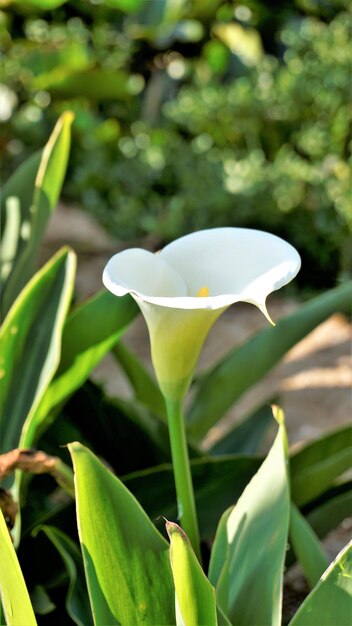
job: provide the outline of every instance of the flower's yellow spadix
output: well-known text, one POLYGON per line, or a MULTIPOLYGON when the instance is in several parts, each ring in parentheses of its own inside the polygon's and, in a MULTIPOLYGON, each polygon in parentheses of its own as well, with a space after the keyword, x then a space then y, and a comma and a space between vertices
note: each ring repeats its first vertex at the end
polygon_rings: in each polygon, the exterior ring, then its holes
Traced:
POLYGON ((103 282, 110 291, 119 296, 129 293, 135 298, 146 320, 150 334, 152 359, 159 385, 165 397, 173 401, 182 399, 188 389, 200 351, 210 329, 218 317, 232 304, 240 301, 254 304, 270 319, 266 307, 266 296, 291 281, 300 269, 300 258, 296 250, 281 238, 261 231, 238 228, 216 228, 186 235, 168 245, 156 255, 141 249, 132 249, 121 252, 110 259, 104 271, 103 282))
POLYGON ((209 297, 209 288, 205 286, 202 286, 198 291, 196 295, 198 297, 209 297))

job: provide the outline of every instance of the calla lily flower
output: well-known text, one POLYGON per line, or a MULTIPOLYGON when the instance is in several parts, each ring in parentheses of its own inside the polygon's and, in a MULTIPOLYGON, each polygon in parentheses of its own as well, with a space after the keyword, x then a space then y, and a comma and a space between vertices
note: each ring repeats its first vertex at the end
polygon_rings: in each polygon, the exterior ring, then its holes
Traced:
POLYGON ((129 249, 113 256, 106 265, 103 275, 103 283, 114 295, 121 296, 130 293, 139 306, 145 318, 150 334, 152 360, 159 385, 166 399, 170 401, 178 401, 183 398, 189 387, 201 349, 210 329, 219 316, 232 304, 240 301, 250 303, 258 307, 271 322, 266 307, 267 296, 292 280, 300 269, 300 257, 296 250, 281 238, 262 231, 240 228, 216 228, 196 232, 177 239, 155 254, 142 249, 129 249))

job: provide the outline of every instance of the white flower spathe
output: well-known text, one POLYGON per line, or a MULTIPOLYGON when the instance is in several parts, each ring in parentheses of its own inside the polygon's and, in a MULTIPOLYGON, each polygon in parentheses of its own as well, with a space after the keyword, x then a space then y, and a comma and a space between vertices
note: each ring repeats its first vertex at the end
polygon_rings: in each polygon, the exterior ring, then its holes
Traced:
POLYGON ((233 303, 240 301, 254 304, 269 318, 266 308, 266 299, 269 294, 291 281, 299 271, 301 262, 298 252, 281 238, 262 231, 240 228, 216 228, 197 232, 177 239, 156 254, 140 249, 129 249, 113 256, 107 264, 103 274, 103 282, 110 291, 119 297, 130 293, 139 305, 146 320, 150 334, 153 363, 160 386, 166 397, 179 397, 187 391, 201 348, 210 328, 221 313, 233 303))

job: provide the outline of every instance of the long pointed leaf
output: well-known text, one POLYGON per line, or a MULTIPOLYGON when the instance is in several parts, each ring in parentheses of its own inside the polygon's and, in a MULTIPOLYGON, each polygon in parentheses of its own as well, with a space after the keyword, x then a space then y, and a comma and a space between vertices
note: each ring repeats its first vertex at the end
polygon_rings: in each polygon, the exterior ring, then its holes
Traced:
POLYGON ((175 624, 175 619, 173 603, 174 591, 168 553, 168 544, 158 532, 139 504, 122 483, 106 469, 98 459, 87 449, 79 443, 73 443, 69 445, 75 471, 78 526, 90 599, 95 626, 106 624, 119 624, 129 626, 133 624, 158 625, 175 624))
POLYGON ((335 312, 347 313, 351 311, 352 281, 318 297, 303 305, 294 313, 280 320, 274 328, 268 328, 260 332, 240 347, 232 351, 212 369, 200 378, 198 387, 187 417, 189 433, 196 438, 201 438, 246 391, 263 377, 285 354, 291 348, 322 322, 335 312))
POLYGON ((170 538, 170 555, 177 600, 180 612, 185 626, 217 626, 216 607, 215 590, 206 577, 191 546, 188 537, 178 525, 172 522, 166 521, 166 529, 170 538))
POLYGON ((45 394, 33 417, 33 427, 31 445, 53 421, 57 408, 71 396, 85 381, 94 368, 119 339, 138 312, 138 307, 130 297, 118 298, 104 290, 77 307, 68 317, 63 330, 62 343, 62 354, 60 364, 55 376, 45 394))
POLYGON ((347 626, 351 623, 352 607, 352 543, 350 543, 337 557, 323 575, 317 585, 302 604, 288 626, 347 626))
POLYGON ((20 567, 2 512, 0 510, 0 550, 1 554, 0 563, 0 582, 1 600, 6 620, 7 626, 36 626, 37 624, 24 579, 20 567))
POLYGON ((69 578, 69 585, 66 600, 66 605, 67 611, 71 618, 77 626, 87 626, 93 623, 89 607, 89 603, 87 590, 84 584, 84 573, 82 557, 78 547, 67 535, 57 528, 50 526, 42 525, 35 528, 32 536, 36 536, 39 531, 43 531, 58 551, 65 565, 69 578))
POLYGON ((307 581, 312 589, 328 566, 328 561, 318 538, 309 524, 294 504, 291 504, 290 529, 290 539, 294 552, 302 567, 307 581))
POLYGON ((129 379, 138 401, 145 405, 157 415, 166 418, 166 411, 165 402, 160 390, 156 382, 134 354, 121 341, 114 347, 113 354, 129 379))
MULTIPOLYGON (((11 270, 8 276, 3 290, 1 306, 3 314, 7 312, 17 296, 34 273, 36 260, 44 231, 48 218, 56 206, 66 171, 70 147, 70 130, 73 118, 72 113, 66 112, 60 117, 48 142, 43 150, 39 166, 33 186, 33 193, 24 197, 23 190, 15 191, 15 196, 7 196, 6 202, 12 201, 6 208, 7 220, 11 222, 16 213, 14 198, 18 199, 18 209, 25 218, 18 230, 18 243, 14 242, 13 251, 17 250, 11 264, 11 270), (25 206, 19 207, 21 201, 25 202, 25 206)), ((17 177, 20 187, 23 185, 28 192, 30 185, 27 175, 33 173, 32 164, 36 162, 34 158, 29 168, 25 170, 26 178, 22 168, 21 173, 22 178, 17 177)))
POLYGON ((329 433, 315 441, 308 443, 291 457, 292 493, 292 498, 297 505, 301 506, 315 498, 325 491, 333 482, 337 477, 350 468, 351 456, 352 428, 350 424, 335 431, 329 433))
POLYGON ((244 626, 277 626, 281 623, 282 579, 287 539, 289 516, 289 493, 287 471, 286 433, 282 423, 275 441, 266 459, 245 490, 230 514, 221 521, 222 529, 218 534, 213 548, 214 556, 210 559, 209 580, 216 585, 218 602, 232 623, 244 626), (219 563, 222 559, 223 566, 219 575, 219 563), (224 541, 224 529, 226 525, 226 541, 224 541), (255 598, 255 602, 249 601, 249 597, 255 598))
POLYGON ((18 297, 6 318, 0 330, 0 337, 2 344, 2 355, 0 389, 1 452, 5 452, 19 446, 22 430, 24 426, 21 445, 25 447, 31 444, 31 416, 39 403, 59 363, 62 327, 72 294, 75 271, 75 254, 67 248, 63 248, 35 275, 18 297))

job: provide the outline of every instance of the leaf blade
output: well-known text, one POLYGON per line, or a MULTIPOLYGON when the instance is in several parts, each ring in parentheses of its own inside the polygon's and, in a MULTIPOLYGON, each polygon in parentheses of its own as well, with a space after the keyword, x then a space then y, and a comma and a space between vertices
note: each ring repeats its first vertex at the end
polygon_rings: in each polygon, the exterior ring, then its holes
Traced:
POLYGON ((201 626, 205 624, 208 626, 217 626, 215 590, 206 577, 190 544, 188 537, 178 525, 170 521, 166 521, 166 527, 170 540, 170 557, 177 599, 180 611, 184 622, 186 626, 201 626))
POLYGON ((78 442, 69 445, 75 471, 78 526, 93 617, 96 625, 118 623, 125 625, 141 623, 152 626, 156 624, 173 624, 175 618, 172 605, 174 595, 171 571, 168 556, 168 545, 152 524, 139 504, 118 479, 110 473, 92 453, 78 442), (114 576, 114 585, 111 584, 112 571, 114 576))
POLYGON ((286 548, 289 519, 289 492, 286 463, 287 459, 287 445, 285 427, 281 423, 275 441, 266 459, 245 490, 226 520, 227 544, 223 540, 223 532, 219 536, 223 545, 220 550, 215 544, 216 563, 211 559, 209 571, 209 579, 216 584, 217 596, 219 604, 232 623, 238 623, 242 626, 279 626, 281 619, 282 587, 282 578, 286 548), (220 574, 218 566, 221 550, 223 554, 222 560, 224 564, 220 574), (255 604, 248 602, 248 593, 256 598, 255 604))
POLYGON ((36 620, 22 572, 13 546, 10 537, 2 512, 0 510, 0 545, 1 549, 0 570, 0 581, 1 599, 3 608, 8 626, 37 626, 36 620))
POLYGON ((24 448, 31 444, 26 432, 31 430, 31 416, 39 403, 58 365, 60 354, 60 346, 62 327, 72 294, 76 259, 74 252, 64 247, 34 276, 18 297, 3 323, 0 332, 3 349, 3 376, 0 381, 1 397, 1 405, 0 418, 3 435, 1 442, 2 453, 18 447, 20 439, 24 448))
POLYGON ((304 601, 293 618, 290 622, 289 626, 330 626, 333 624, 338 624, 342 626, 348 626, 351 618, 352 594, 352 543, 350 543, 340 553, 323 575, 317 585, 304 601))

